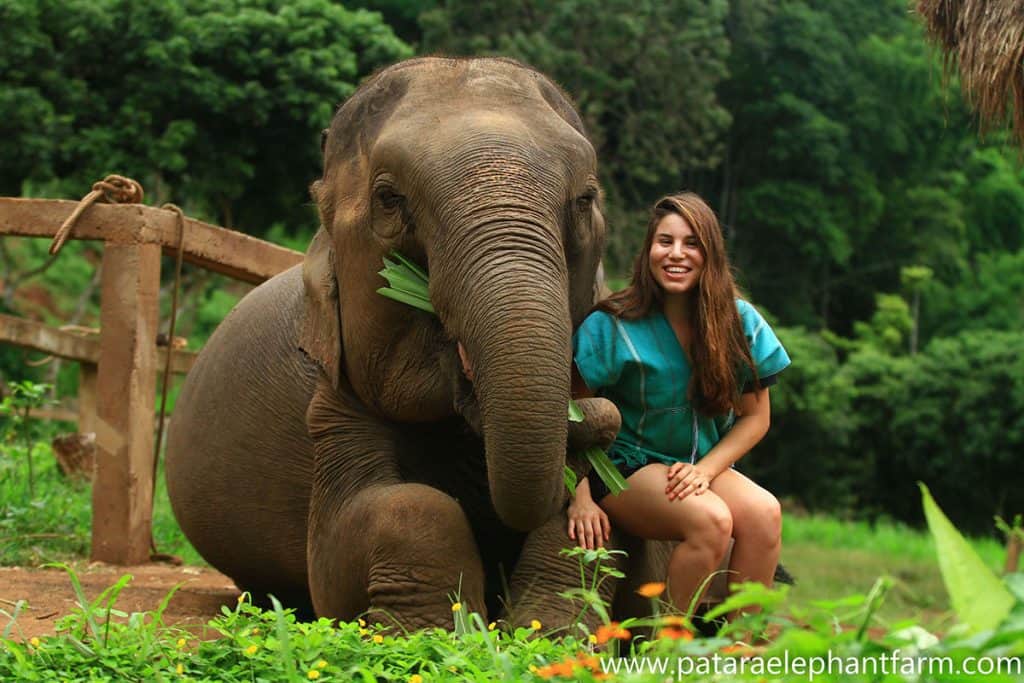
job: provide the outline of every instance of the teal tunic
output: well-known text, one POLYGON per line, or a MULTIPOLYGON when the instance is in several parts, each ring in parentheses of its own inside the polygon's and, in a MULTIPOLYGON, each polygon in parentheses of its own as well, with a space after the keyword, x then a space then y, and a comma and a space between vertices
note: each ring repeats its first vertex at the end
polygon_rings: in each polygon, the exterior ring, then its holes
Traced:
MULTIPOLYGON (((591 312, 573 336, 574 360, 582 378, 591 391, 612 401, 620 409, 622 424, 618 437, 609 450, 609 456, 617 465, 638 468, 651 461, 669 463, 703 457, 731 427, 734 420, 732 413, 713 418, 697 415, 687 397, 691 370, 689 362, 670 324, 658 307, 645 317, 637 320, 622 320, 602 311, 591 312)), ((769 325, 751 304, 737 298, 737 306, 754 363, 760 378, 773 376, 791 364, 790 358, 769 325)))

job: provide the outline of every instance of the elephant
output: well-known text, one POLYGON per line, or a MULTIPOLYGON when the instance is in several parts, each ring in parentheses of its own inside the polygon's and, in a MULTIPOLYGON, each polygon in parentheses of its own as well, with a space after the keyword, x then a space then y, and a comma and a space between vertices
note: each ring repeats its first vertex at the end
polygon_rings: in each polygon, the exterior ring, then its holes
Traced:
MULTIPOLYGON (((179 395, 167 440, 166 481, 174 514, 188 539, 206 560, 255 595, 270 595, 320 616, 349 620, 359 616, 408 628, 450 625, 452 600, 494 619, 501 611, 512 624, 568 625, 580 610, 555 596, 580 584, 576 560, 558 555, 566 538, 564 467, 567 450, 611 443, 618 428, 618 412, 605 398, 583 400, 584 422, 569 428, 571 333, 593 306, 605 234, 595 151, 569 98, 541 73, 511 60, 420 58, 390 66, 366 81, 338 110, 322 139, 323 176, 310 187, 321 222, 302 263, 255 288, 233 309, 204 346, 179 395), (381 259, 394 249, 429 271, 429 294, 436 316, 379 296, 381 259)), ((638 566, 628 579, 636 583, 665 575, 659 549, 639 545, 632 550, 638 566)), ((612 599, 614 580, 601 585, 602 598, 612 599)))

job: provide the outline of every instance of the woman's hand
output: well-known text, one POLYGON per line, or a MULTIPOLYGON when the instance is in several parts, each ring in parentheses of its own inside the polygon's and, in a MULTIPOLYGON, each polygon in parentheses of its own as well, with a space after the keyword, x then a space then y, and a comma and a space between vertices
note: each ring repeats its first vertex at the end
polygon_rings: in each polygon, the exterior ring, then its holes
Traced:
POLYGON ((608 540, 610 535, 610 523, 606 514, 590 497, 577 495, 567 509, 568 521, 568 536, 582 548, 591 550, 603 546, 604 542, 608 540))
POLYGON ((666 493, 669 500, 681 500, 690 494, 701 495, 709 488, 713 476, 698 466, 683 462, 675 462, 667 469, 667 478, 666 493))

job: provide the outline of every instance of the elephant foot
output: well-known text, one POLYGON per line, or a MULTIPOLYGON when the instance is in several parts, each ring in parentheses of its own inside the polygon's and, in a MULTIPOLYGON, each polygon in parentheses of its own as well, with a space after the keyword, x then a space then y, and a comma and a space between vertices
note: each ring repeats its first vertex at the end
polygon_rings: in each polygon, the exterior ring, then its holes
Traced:
MULTIPOLYGON (((594 582, 596 563, 584 564, 582 578, 579 558, 562 555, 561 549, 575 547, 567 534, 567 518, 563 511, 529 534, 510 582, 510 598, 506 618, 513 626, 528 626, 535 620, 540 622, 544 631, 569 628, 578 621, 586 624, 592 633, 602 621, 597 611, 587 604, 580 593, 570 598, 564 595, 584 589, 589 590, 596 585, 596 596, 609 612, 618 579, 602 574, 594 582)), ((620 555, 603 564, 621 570, 624 558, 620 555)), ((613 532, 609 549, 616 548, 617 535, 613 532)))
POLYGON ((308 556, 310 591, 317 615, 349 620, 364 614, 367 621, 391 628, 411 629, 453 626, 452 604, 459 600, 465 609, 485 613, 483 568, 468 521, 457 501, 435 488, 418 484, 396 484, 366 489, 334 513, 318 508, 316 497, 311 503, 308 556))
POLYGON ((271 597, 276 598, 283 608, 293 610, 297 621, 306 622, 315 620, 317 616, 308 593, 304 591, 300 592, 281 590, 280 586, 272 588, 236 583, 240 591, 250 593, 252 605, 265 610, 273 610, 273 604, 271 597))

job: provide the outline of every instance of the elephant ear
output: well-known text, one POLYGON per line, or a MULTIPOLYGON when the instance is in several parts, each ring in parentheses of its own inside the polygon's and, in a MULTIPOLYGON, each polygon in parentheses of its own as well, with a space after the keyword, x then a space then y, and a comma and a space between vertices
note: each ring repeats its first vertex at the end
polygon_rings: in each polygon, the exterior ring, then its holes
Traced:
POLYGON ((338 288, 334 270, 334 252, 330 235, 322 226, 314 237, 305 255, 302 272, 304 288, 304 308, 299 330, 299 348, 320 366, 334 388, 338 388, 341 355, 340 318, 338 288))

